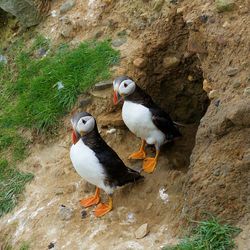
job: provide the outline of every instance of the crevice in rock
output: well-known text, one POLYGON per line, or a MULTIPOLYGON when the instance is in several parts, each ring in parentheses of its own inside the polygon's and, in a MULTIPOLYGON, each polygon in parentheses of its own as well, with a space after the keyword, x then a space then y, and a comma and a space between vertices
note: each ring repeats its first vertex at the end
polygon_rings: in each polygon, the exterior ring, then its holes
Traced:
MULTIPOLYGON (((186 127, 180 128, 184 136, 189 142, 188 150, 184 153, 188 160, 194 146, 196 133, 201 119, 205 114, 209 104, 209 100, 206 93, 203 89, 203 74, 199 60, 196 54, 188 51, 189 32, 187 26, 180 15, 173 15, 167 23, 163 20, 158 24, 158 28, 145 43, 145 45, 138 54, 138 58, 133 61, 133 66, 128 74, 133 76, 141 87, 148 93, 159 106, 170 114, 173 120, 186 124, 186 127)), ((184 164, 186 169, 189 164, 189 160, 184 164)))

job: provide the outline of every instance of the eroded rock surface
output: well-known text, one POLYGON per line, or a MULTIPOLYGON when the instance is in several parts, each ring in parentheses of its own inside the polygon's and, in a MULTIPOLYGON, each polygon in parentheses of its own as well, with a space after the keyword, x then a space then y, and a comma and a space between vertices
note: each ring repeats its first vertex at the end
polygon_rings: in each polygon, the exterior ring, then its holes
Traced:
POLYGON ((42 12, 47 12, 49 8, 51 0, 47 0, 36 1, 30 0, 0 0, 0 8, 16 17, 21 23, 23 27, 30 27, 38 24, 41 20, 42 12))

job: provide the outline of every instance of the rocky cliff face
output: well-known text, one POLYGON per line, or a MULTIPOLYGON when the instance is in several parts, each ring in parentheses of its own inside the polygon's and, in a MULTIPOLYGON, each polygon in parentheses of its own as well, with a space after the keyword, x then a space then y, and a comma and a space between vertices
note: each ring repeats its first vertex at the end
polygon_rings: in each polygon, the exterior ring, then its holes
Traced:
POLYGON ((183 216, 190 216, 197 219, 201 217, 203 212, 207 211, 222 217, 236 222, 249 212, 250 176, 249 170, 250 166, 250 84, 249 71, 250 65, 249 56, 250 46, 248 37, 250 36, 248 8, 244 2, 220 1, 203 4, 198 0, 191 3, 184 0, 174 14, 165 19, 158 22, 144 38, 144 46, 137 54, 137 58, 131 64, 128 74, 133 75, 140 83, 142 87, 152 95, 156 102, 171 113, 174 118, 187 123, 200 121, 196 136, 196 142, 190 158, 190 163, 185 184, 183 190, 185 197, 183 216), (210 99, 209 103, 206 96, 210 99))
POLYGON ((242 1, 235 3, 231 1, 223 1, 225 5, 223 9, 219 5, 222 1, 218 1, 214 4, 208 3, 201 5, 195 0, 191 5, 183 3, 183 15, 186 22, 191 24, 189 29, 190 33, 190 44, 197 44, 197 48, 202 50, 202 54, 196 51, 199 55, 204 78, 203 87, 212 101, 205 115, 201 120, 196 137, 196 143, 191 156, 191 161, 184 191, 186 196, 186 212, 193 216, 200 215, 202 211, 209 211, 224 218, 236 221, 249 212, 249 200, 250 189, 249 185, 250 175, 249 169, 250 165, 250 100, 249 89, 250 85, 249 70, 250 66, 249 55, 250 46, 249 41, 250 30, 247 24, 250 20, 247 7, 242 1), (225 7, 234 4, 232 9, 225 7))
POLYGON ((16 17, 20 22, 23 27, 30 27, 36 25, 41 21, 42 13, 43 12, 47 12, 49 8, 50 0, 35 1, 31 0, 0 0, 0 8, 16 17))

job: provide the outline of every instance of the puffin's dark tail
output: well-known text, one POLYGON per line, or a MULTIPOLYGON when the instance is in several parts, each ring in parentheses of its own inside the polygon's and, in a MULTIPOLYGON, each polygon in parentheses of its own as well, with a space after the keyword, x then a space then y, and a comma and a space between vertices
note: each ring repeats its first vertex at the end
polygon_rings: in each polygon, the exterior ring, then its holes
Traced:
POLYGON ((182 137, 182 135, 180 131, 179 130, 178 126, 173 123, 171 124, 173 125, 169 126, 169 128, 166 134, 166 140, 168 141, 172 141, 176 138, 182 137))
POLYGON ((143 176, 138 172, 132 169, 127 167, 128 171, 127 169, 127 174, 123 176, 122 181, 121 179, 118 185, 118 186, 122 186, 128 183, 133 183, 140 180, 144 179, 144 176, 143 176))
POLYGON ((182 135, 177 125, 175 124, 174 123, 173 132, 172 130, 173 135, 173 139, 174 138, 182 137, 182 135))

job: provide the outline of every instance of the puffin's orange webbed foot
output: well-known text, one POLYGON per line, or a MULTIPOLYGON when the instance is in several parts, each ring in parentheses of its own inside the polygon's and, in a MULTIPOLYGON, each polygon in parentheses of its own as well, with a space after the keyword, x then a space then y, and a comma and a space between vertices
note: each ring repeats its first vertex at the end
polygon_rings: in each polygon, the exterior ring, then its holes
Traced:
POLYGON ((144 159, 146 157, 146 153, 144 149, 146 141, 145 143, 145 140, 142 140, 142 143, 140 148, 139 151, 136 152, 131 154, 128 158, 129 159, 144 159))
POLYGON ((144 159, 143 164, 143 170, 147 173, 151 173, 155 170, 157 163, 157 161, 159 153, 157 150, 155 158, 148 158, 144 159))
POLYGON ((143 151, 139 151, 131 154, 128 158, 129 159, 144 159, 146 156, 146 154, 144 150, 143 151))
POLYGON ((108 213, 108 212, 112 210, 112 198, 110 197, 109 196, 109 200, 108 204, 101 203, 96 207, 95 212, 94 211, 96 217, 100 217, 108 213))
POLYGON ((96 188, 96 190, 95 195, 85 199, 80 200, 80 202, 81 206, 82 206, 86 208, 90 206, 98 204, 100 201, 100 192, 99 188, 96 188))
POLYGON ((147 173, 152 173, 154 170, 156 166, 157 162, 158 161, 154 158, 146 158, 145 160, 144 158, 143 165, 143 170, 147 173))

